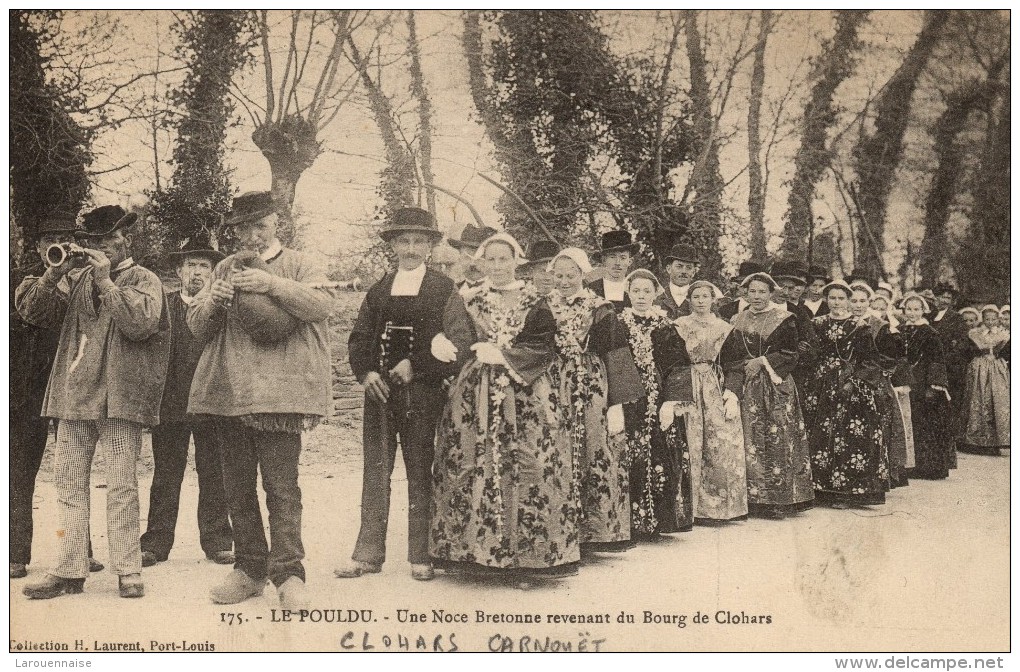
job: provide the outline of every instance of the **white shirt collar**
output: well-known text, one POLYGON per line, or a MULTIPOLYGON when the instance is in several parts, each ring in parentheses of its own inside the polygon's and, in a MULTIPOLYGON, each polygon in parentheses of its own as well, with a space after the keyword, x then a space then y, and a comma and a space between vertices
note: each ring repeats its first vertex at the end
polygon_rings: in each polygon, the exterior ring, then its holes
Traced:
POLYGON ((392 296, 417 296, 427 268, 425 264, 421 264, 413 270, 408 271, 397 269, 390 294, 392 296))
POLYGON ((261 254, 260 257, 263 261, 270 261, 281 253, 283 249, 282 244, 278 239, 274 239, 266 251, 261 254))
POLYGON ((605 276, 603 279, 603 286, 606 299, 612 301, 623 301, 625 298, 627 281, 624 279, 618 281, 614 281, 605 276))
POLYGON ((691 285, 678 286, 671 282, 669 284, 669 290, 671 295, 678 306, 682 304, 687 298, 689 287, 691 285))
POLYGON ((947 311, 947 309, 943 309, 943 310, 938 311, 934 319, 934 321, 941 321, 945 315, 947 311))
POLYGON ((132 266, 136 262, 134 262, 132 257, 128 257, 121 262, 114 268, 112 269, 114 272, 121 271, 132 266))
POLYGON ((185 305, 191 306, 196 297, 187 294, 183 286, 180 292, 180 296, 185 305))

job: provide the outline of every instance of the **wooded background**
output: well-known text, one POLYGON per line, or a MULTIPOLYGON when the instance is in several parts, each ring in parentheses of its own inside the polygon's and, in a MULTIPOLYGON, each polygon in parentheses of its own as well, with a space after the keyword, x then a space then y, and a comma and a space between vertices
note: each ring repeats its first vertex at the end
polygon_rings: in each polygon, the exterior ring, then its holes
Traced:
POLYGON ((17 265, 39 220, 57 211, 76 213, 88 205, 119 203, 146 216, 136 235, 137 255, 152 263, 195 236, 208 236, 227 251, 231 242, 219 225, 233 195, 269 187, 279 196, 285 241, 327 258, 337 278, 378 274, 385 255, 374 232, 389 211, 404 204, 429 208, 450 235, 477 219, 530 240, 544 235, 594 250, 601 232, 623 226, 636 234, 649 265, 677 241, 701 248, 709 276, 729 274, 740 260, 783 257, 888 279, 903 288, 953 279, 970 299, 1005 301, 1009 290, 1010 82, 1009 14, 995 11, 212 11, 12 11, 10 15, 10 127, 11 263, 17 265))

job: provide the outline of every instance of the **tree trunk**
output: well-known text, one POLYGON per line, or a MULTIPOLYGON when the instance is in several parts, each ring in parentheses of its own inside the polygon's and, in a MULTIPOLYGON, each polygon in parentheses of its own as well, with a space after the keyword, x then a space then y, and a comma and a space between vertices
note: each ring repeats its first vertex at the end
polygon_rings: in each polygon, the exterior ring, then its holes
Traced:
POLYGON ((359 71, 359 76, 368 96, 371 111, 379 129, 384 145, 387 162, 387 167, 382 171, 381 194, 386 204, 386 209, 390 213, 401 207, 412 205, 414 201, 412 194, 416 179, 413 159, 408 150, 400 141, 390 100, 369 74, 367 62, 361 55, 353 40, 349 38, 348 43, 352 56, 352 61, 359 71))
POLYGON ((706 277, 713 277, 719 272, 721 265, 719 246, 721 195, 724 187, 720 172, 716 122, 713 114, 710 87, 708 79, 706 58, 702 47, 700 32, 697 25, 698 10, 685 10, 685 21, 686 49, 690 67, 690 96, 694 136, 694 153, 696 157, 690 180, 689 191, 695 193, 690 205, 689 230, 680 232, 679 240, 693 244, 700 249, 703 256, 702 271, 706 277))
POLYGON ((861 45, 857 32, 867 19, 869 11, 841 10, 836 13, 836 29, 833 38, 822 45, 822 54, 815 63, 810 78, 814 83, 801 123, 801 144, 795 157, 795 171, 792 181, 784 227, 784 239, 781 250, 783 256, 793 259, 801 259, 807 257, 807 241, 814 224, 812 205, 816 186, 830 165, 831 153, 827 146, 828 132, 837 117, 832 98, 840 84, 853 73, 861 45))
POLYGON ((958 190, 958 182, 963 169, 965 149, 957 144, 956 139, 963 130, 971 113, 987 104, 990 91, 990 81, 971 82, 950 94, 947 107, 931 130, 937 160, 937 164, 926 200, 923 238, 918 256, 919 270, 922 284, 931 285, 941 278, 949 247, 947 228, 951 207, 958 190))
POLYGON ((764 221, 764 213, 765 197, 762 172, 760 129, 760 115, 765 75, 765 55, 768 36, 771 29, 771 10, 761 10, 760 15, 760 26, 758 40, 755 48, 751 82, 748 118, 749 186, 748 202, 750 221, 750 258, 765 259, 767 254, 764 221))
POLYGON ((314 162, 321 151, 314 126, 295 113, 284 117, 280 122, 268 121, 256 128, 252 135, 253 141, 270 164, 273 192, 280 218, 278 236, 285 245, 291 244, 295 241, 296 232, 292 214, 296 186, 302 175, 314 162))
POLYGON ((1010 152, 1011 132, 1010 123, 1011 103, 1008 85, 1002 97, 1001 108, 995 116, 985 143, 976 182, 969 234, 962 244, 954 264, 960 289, 964 296, 973 300, 996 302, 1007 302, 1010 294, 1010 272, 1011 268, 1010 249, 1010 191, 1011 181, 1010 152))
POLYGON ((410 71, 411 81, 411 90, 418 102, 418 108, 420 139, 421 169, 426 195, 427 209, 434 217, 436 213, 436 200, 435 191, 431 186, 434 182, 432 167, 432 107, 422 72, 420 46, 417 38, 414 11, 408 10, 407 22, 409 33, 408 44, 411 61, 410 71))
POLYGON ((896 169, 903 155, 903 141, 908 125, 912 96, 949 16, 949 11, 926 11, 924 25, 914 44, 897 70, 887 83, 876 101, 875 131, 871 134, 863 133, 853 152, 855 160, 862 217, 854 268, 870 277, 885 277, 883 260, 885 223, 889 195, 893 188, 896 169))

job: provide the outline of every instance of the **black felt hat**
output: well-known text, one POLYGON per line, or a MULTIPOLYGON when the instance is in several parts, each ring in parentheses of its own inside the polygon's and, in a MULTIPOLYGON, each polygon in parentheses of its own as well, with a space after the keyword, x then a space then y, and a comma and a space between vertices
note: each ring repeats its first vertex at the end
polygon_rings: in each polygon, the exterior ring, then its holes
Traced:
POLYGON ((52 213, 37 223, 34 236, 39 237, 46 235, 67 234, 72 234, 79 230, 75 216, 68 213, 52 213))
POLYGON ((623 230, 613 230, 602 235, 599 253, 597 254, 602 255, 612 252, 621 252, 625 251, 635 253, 638 249, 638 244, 634 242, 629 231, 623 230))
POLYGON ((932 290, 934 295, 937 296, 948 293, 954 296, 958 294, 957 288, 953 284, 943 281, 937 283, 932 290))
POLYGON ((103 237, 122 229, 128 228, 134 225, 138 218, 137 213, 129 213, 118 205, 105 205, 83 214, 83 227, 75 230, 74 235, 78 237, 103 237))
POLYGON ((540 239, 531 243, 526 251, 525 257, 528 260, 524 266, 533 266, 551 261, 560 251, 560 247, 558 243, 547 239, 540 239))
POLYGON ((773 265, 771 272, 772 278, 776 280, 787 279, 806 285, 809 281, 807 268, 798 262, 792 261, 776 261, 773 265))
POLYGON ((188 257, 200 257, 208 259, 215 265, 224 259, 225 255, 217 250, 211 248, 206 242, 190 239, 178 250, 174 251, 169 254, 171 261, 175 264, 181 264, 188 257))
POLYGON ((810 265, 808 271, 809 281, 813 281, 817 279, 822 279, 826 284, 832 281, 831 274, 823 267, 819 265, 810 265))
POLYGON ((231 212, 225 217, 224 226, 236 226, 257 221, 267 216, 277 212, 276 205, 271 192, 267 191, 260 192, 248 192, 233 199, 231 212))
POLYGON ((426 210, 414 207, 407 207, 396 210, 379 233, 381 238, 388 242, 401 233, 421 233, 431 236, 435 242, 442 238, 442 233, 438 228, 435 218, 426 210))
POLYGON ((679 244, 673 246, 669 252, 664 258, 664 263, 668 264, 672 261, 682 261, 697 264, 701 263, 700 253, 691 245, 679 244))
POLYGON ((461 233, 459 239, 448 239, 449 244, 456 249, 461 250, 466 248, 471 249, 476 249, 486 240, 497 233, 497 230, 488 226, 476 226, 468 224, 461 233))
POLYGON ((739 281, 746 277, 755 273, 764 272, 765 269, 763 265, 757 262, 751 261, 740 262, 736 275, 733 278, 733 280, 739 281))

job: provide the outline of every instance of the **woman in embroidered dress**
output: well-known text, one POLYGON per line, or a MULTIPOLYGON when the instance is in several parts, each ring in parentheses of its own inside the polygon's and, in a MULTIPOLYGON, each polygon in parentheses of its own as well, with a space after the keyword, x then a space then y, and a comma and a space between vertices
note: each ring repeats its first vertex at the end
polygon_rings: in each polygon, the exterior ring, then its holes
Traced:
POLYGON ((970 361, 967 369, 966 386, 963 401, 963 432, 959 442, 961 451, 980 454, 999 455, 1002 448, 1009 449, 1010 407, 1009 389, 1010 381, 1010 371, 1007 363, 1010 338, 1009 332, 1002 327, 1000 311, 993 304, 982 307, 982 325, 969 331, 969 344, 964 354, 970 361))
POLYGON ((554 353, 555 322, 544 299, 513 276, 523 256, 518 242, 503 232, 484 241, 476 254, 488 276, 481 285, 451 297, 444 318, 444 332, 433 340, 433 354, 442 361, 459 361, 463 365, 449 392, 449 398, 437 432, 430 552, 439 568, 468 567, 524 573, 554 574, 573 573, 580 558, 577 519, 578 504, 572 491, 572 460, 569 443, 563 440, 556 397, 548 372, 554 353))
POLYGON ((687 419, 687 434, 691 457, 695 520, 700 523, 709 523, 745 517, 748 513, 745 444, 738 400, 734 392, 725 388, 725 377, 719 362, 720 351, 732 328, 730 324, 714 315, 711 308, 722 292, 708 281, 694 281, 687 290, 692 310, 692 315, 677 318, 674 322, 675 329, 686 344, 693 365, 683 373, 691 379, 695 404, 687 419))
POLYGON ((684 399, 674 399, 674 416, 664 429, 660 425, 660 408, 663 403, 663 384, 672 370, 689 370, 690 363, 685 345, 668 320, 665 311, 653 305, 660 288, 657 278, 649 270, 639 269, 626 276, 626 287, 631 305, 621 310, 619 318, 626 331, 631 352, 643 383, 644 396, 623 406, 630 470, 631 525, 633 538, 647 538, 657 534, 690 530, 693 523, 690 456, 686 443, 686 431, 683 414, 675 413, 675 405, 684 402, 691 407, 690 384, 684 399))
POLYGON ((767 273, 755 273, 746 277, 741 285, 746 287, 749 307, 732 318, 732 330, 724 342, 720 354, 720 361, 725 373, 725 387, 739 396, 745 446, 749 514, 779 520, 812 501, 811 470, 797 390, 791 374, 798 361, 798 335, 795 316, 780 305, 772 303, 772 296, 778 285, 767 273))
POLYGON ((886 439, 886 461, 889 472, 890 487, 895 488, 908 485, 907 470, 915 467, 912 438, 912 427, 908 435, 906 420, 900 406, 900 397, 905 395, 909 399, 910 376, 907 368, 902 335, 899 330, 899 321, 887 311, 879 313, 873 308, 875 297, 885 298, 875 293, 867 283, 859 280, 849 284, 853 293, 850 302, 850 311, 854 318, 864 321, 869 325, 877 356, 875 361, 880 370, 879 389, 879 408, 883 421, 883 433, 886 439))
POLYGON ((850 313, 850 300, 855 292, 843 282, 834 282, 827 285, 824 294, 831 313, 814 320, 819 340, 819 356, 814 373, 806 387, 805 407, 816 497, 838 508, 845 508, 851 504, 884 504, 888 483, 887 449, 880 403, 882 374, 877 362, 877 354, 869 325, 850 313))
POLYGON ((951 428, 951 409, 948 391, 948 382, 941 339, 938 333, 923 316, 930 311, 926 299, 915 293, 910 293, 901 301, 905 321, 901 328, 904 340, 906 358, 911 368, 912 383, 910 392, 912 413, 915 463, 911 476, 922 479, 943 479, 948 477, 955 448, 951 428))
POLYGON ((626 450, 623 404, 636 401, 645 394, 628 342, 626 332, 616 316, 612 303, 596 295, 583 285, 583 277, 592 269, 587 255, 579 248, 566 248, 550 262, 557 289, 549 301, 557 324, 555 340, 557 359, 551 376, 558 385, 564 430, 570 440, 573 453, 575 495, 581 503, 581 543, 590 551, 620 551, 632 546, 631 530, 629 474, 625 464, 626 450))

